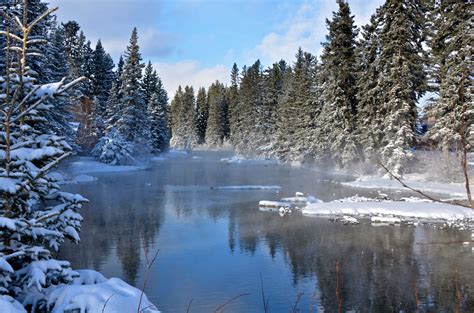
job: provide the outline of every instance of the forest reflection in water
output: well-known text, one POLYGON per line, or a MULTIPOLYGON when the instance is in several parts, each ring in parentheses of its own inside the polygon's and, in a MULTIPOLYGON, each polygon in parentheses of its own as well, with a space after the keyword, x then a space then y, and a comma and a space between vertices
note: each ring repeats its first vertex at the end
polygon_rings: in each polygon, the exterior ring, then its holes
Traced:
POLYGON ((219 161, 221 153, 198 153, 199 158, 170 159, 154 163, 150 170, 124 173, 98 174, 99 183, 70 185, 66 188, 78 192, 89 198, 90 203, 83 211, 84 221, 80 245, 66 245, 60 252, 60 256, 72 262, 74 268, 94 268, 109 276, 117 276, 138 287, 142 286, 146 264, 144 253, 152 254, 159 248, 158 260, 151 270, 146 294, 164 312, 184 312, 192 298, 192 312, 208 312, 240 293, 250 293, 225 307, 227 312, 263 312, 261 277, 271 312, 288 312, 300 293, 299 306, 304 313, 312 306, 313 312, 322 311, 354 310, 362 312, 413 311, 454 311, 457 306, 466 313, 474 310, 474 292, 473 253, 470 246, 465 247, 458 242, 470 236, 469 231, 441 230, 427 226, 375 227, 365 223, 355 227, 334 223, 327 218, 310 218, 298 213, 283 217, 271 212, 260 212, 257 207, 258 200, 265 199, 271 200, 300 191, 313 194, 325 201, 355 194, 370 195, 374 192, 350 189, 333 182, 347 178, 323 173, 277 165, 267 166, 223 163, 219 161), (219 191, 209 187, 224 185, 250 185, 282 185, 281 194, 270 191, 219 191))

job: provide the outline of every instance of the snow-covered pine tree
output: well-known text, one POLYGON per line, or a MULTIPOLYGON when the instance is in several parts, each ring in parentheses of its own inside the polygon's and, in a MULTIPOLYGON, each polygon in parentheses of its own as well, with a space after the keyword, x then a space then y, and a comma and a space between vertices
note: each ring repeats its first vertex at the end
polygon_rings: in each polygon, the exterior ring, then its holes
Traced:
MULTIPOLYGON (((97 139, 101 138, 105 132, 107 116, 107 103, 115 76, 113 69, 114 67, 114 63, 110 55, 105 52, 100 40, 99 39, 92 54, 92 67, 91 65, 92 74, 90 77, 91 96, 93 99, 93 106, 91 112, 91 116, 90 120, 91 124, 91 133, 94 138, 97 139)), ((93 140, 94 145, 96 140, 93 140)))
POLYGON ((464 1, 444 1, 438 4, 436 18, 434 23, 435 31, 431 44, 436 63, 440 65, 436 69, 435 75, 440 83, 439 88, 439 99, 432 105, 430 115, 435 118, 434 124, 427 134, 433 140, 445 151, 455 151, 459 153, 466 181, 466 188, 471 206, 474 207, 474 203, 470 194, 469 181, 467 170, 467 152, 472 150, 474 146, 474 106, 472 96, 473 92, 472 75, 472 58, 473 54, 472 35, 472 4, 464 1))
POLYGON ((151 61, 149 61, 146 66, 144 72, 143 78, 142 81, 142 87, 144 94, 145 103, 148 107, 148 105, 150 101, 153 96, 157 91, 158 76, 152 65, 151 61))
POLYGON ((263 118, 264 113, 261 114, 262 118, 259 118, 263 103, 263 92, 264 84, 263 74, 260 61, 258 59, 253 65, 245 69, 242 73, 238 98, 238 106, 239 122, 237 127, 237 131, 235 144, 236 152, 240 154, 250 156, 256 153, 256 150, 259 145, 258 132, 261 124, 264 123, 263 118))
POLYGON ((291 161, 302 162, 310 156, 312 142, 308 139, 315 128, 315 120, 320 108, 316 105, 313 92, 315 90, 317 65, 315 57, 309 53, 305 52, 300 48, 296 55, 296 61, 288 77, 288 82, 285 93, 279 108, 277 126, 277 154, 280 159, 284 161, 291 161))
POLYGON ((196 99, 197 125, 198 143, 203 144, 205 141, 205 137, 206 131, 209 112, 209 108, 208 103, 206 91, 204 87, 200 87, 198 91, 196 99))
POLYGON ((371 16, 370 23, 362 27, 362 34, 361 38, 357 43, 357 58, 358 62, 357 77, 357 113, 356 122, 357 126, 356 133, 356 140, 360 143, 361 153, 361 157, 368 162, 375 162, 378 157, 378 154, 384 133, 383 128, 382 94, 377 82, 379 74, 376 62, 380 48, 379 37, 378 13, 371 16))
POLYGON ((153 153, 157 153, 162 152, 167 150, 169 146, 170 137, 169 124, 168 107, 168 99, 167 94, 162 85, 160 78, 158 76, 157 90, 152 96, 148 104, 148 108, 150 132, 150 139, 153 153))
POLYGON ((114 74, 114 78, 107 102, 106 106, 105 125, 106 130, 113 128, 119 116, 120 112, 120 102, 121 96, 119 91, 120 91, 122 84, 121 76, 123 72, 124 61, 121 55, 117 64, 117 69, 114 74))
POLYGON ((263 98, 261 107, 257 113, 257 123, 258 143, 257 152, 258 156, 266 158, 272 158, 276 157, 275 153, 276 143, 277 118, 278 118, 277 114, 281 100, 285 90, 285 82, 288 70, 288 66, 284 60, 281 60, 265 70, 263 78, 263 98))
POLYGON ((171 146, 175 148, 186 149, 190 149, 196 144, 198 139, 197 132, 197 119, 195 107, 195 100, 193 88, 185 85, 184 92, 180 85, 171 104, 172 124, 172 133, 171 146))
POLYGON ((224 141, 226 134, 226 109, 227 105, 225 97, 225 88, 223 84, 217 81, 211 85, 208 90, 208 95, 209 115, 207 124, 206 135, 206 143, 212 147, 218 147, 222 145, 224 141))
POLYGON ((142 58, 139 50, 138 39, 138 33, 136 28, 134 28, 130 39, 129 45, 125 54, 125 61, 121 78, 121 87, 119 91, 120 96, 119 103, 119 114, 114 126, 120 132, 124 139, 145 148, 147 147, 147 132, 148 128, 145 101, 143 92, 141 86, 142 70, 144 66, 141 62, 142 58))
MULTIPOLYGON (((25 303, 29 301, 26 297, 33 292, 37 300, 44 288, 64 282, 70 282, 74 274, 68 262, 54 259, 52 253, 67 239, 78 242, 81 218, 77 212, 86 200, 82 196, 63 192, 50 174, 51 169, 71 154, 71 148, 64 139, 49 132, 40 131, 46 121, 45 112, 55 104, 55 97, 66 92, 82 79, 75 80, 67 84, 62 80, 56 83, 37 84, 30 66, 37 54, 29 54, 30 48, 44 42, 29 37, 32 29, 56 9, 52 9, 40 15, 34 20, 24 19, 23 23, 16 19, 14 28, 0 31, 0 35, 6 37, 7 47, 6 51, 7 69, 0 77, 0 102, 2 109, 0 116, 0 131, 3 135, 0 139, 0 225, 0 293, 12 295, 25 303)), ((44 304, 39 300, 36 310, 41 310, 44 304)), ((23 5, 28 5, 26 0, 23 5)))
POLYGON ((379 71, 378 86, 382 95, 382 105, 384 129, 384 134, 381 152, 382 162, 394 173, 401 175, 405 170, 408 160, 413 157, 412 148, 416 138, 417 101, 423 94, 426 88, 426 77, 424 68, 426 60, 422 45, 423 38, 422 31, 424 20, 424 10, 422 2, 407 0, 388 0, 380 9, 381 18, 380 41, 380 54, 375 64, 379 71))
POLYGON ((234 63, 231 70, 231 83, 227 91, 227 95, 229 111, 228 113, 229 125, 229 137, 231 142, 235 145, 238 136, 237 135, 239 128, 240 119, 239 110, 239 70, 236 63, 234 63))
POLYGON ((355 39, 358 32, 354 23, 354 17, 351 13, 349 5, 346 1, 342 0, 337 1, 339 8, 337 12, 333 12, 333 16, 332 20, 326 20, 329 33, 326 37, 323 53, 321 57, 322 65, 322 76, 324 81, 323 92, 323 98, 324 104, 323 111, 319 120, 322 128, 330 129, 327 137, 318 139, 328 142, 331 157, 338 166, 346 166, 359 159, 356 143, 354 136, 355 128, 355 114, 356 110, 355 85, 356 60, 355 55, 355 39))

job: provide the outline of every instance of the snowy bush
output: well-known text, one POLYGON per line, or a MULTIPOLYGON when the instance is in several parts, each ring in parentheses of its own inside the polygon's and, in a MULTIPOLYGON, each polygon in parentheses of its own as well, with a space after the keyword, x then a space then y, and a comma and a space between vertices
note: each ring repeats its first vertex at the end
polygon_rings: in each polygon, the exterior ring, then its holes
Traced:
POLYGON ((134 148, 133 144, 125 140, 120 133, 116 129, 112 129, 106 136, 102 137, 96 145, 91 152, 93 156, 97 157, 100 161, 107 164, 116 165, 124 165, 128 164, 133 163, 134 159, 132 155, 134 148))

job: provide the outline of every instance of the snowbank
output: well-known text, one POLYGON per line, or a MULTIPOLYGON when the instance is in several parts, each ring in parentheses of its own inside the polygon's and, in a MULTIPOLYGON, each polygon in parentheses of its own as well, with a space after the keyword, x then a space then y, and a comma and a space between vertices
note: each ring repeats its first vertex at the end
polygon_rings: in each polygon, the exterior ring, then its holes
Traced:
POLYGON ((132 171, 143 170, 146 168, 143 166, 120 166, 108 165, 97 161, 93 158, 89 157, 82 157, 77 159, 76 159, 69 163, 70 170, 74 175, 92 173, 117 172, 123 172, 132 171))
POLYGON ((281 190, 281 187, 276 185, 238 185, 234 186, 224 186, 210 187, 213 189, 227 191, 239 191, 258 190, 264 190, 277 191, 281 190))
POLYGON ((350 202, 332 201, 332 202, 308 204, 302 211, 304 215, 317 215, 338 216, 342 215, 357 216, 366 216, 399 217, 420 219, 427 220, 446 220, 450 221, 469 220, 474 220, 474 210, 455 205, 438 203, 421 201, 416 202, 398 201, 378 201, 350 202))
POLYGON ((148 300, 147 296, 138 289, 117 278, 106 279, 98 272, 91 270, 78 270, 80 277, 75 279, 72 285, 61 285, 49 289, 46 294, 46 299, 49 310, 54 313, 66 312, 86 312, 90 313, 113 312, 133 312, 156 313, 160 311, 148 300), (138 307, 141 295, 142 299, 139 310, 138 307))
POLYGON ((278 160, 258 159, 248 159, 236 156, 229 158, 222 158, 221 161, 230 164, 240 164, 259 165, 273 165, 278 164, 278 160))
MULTIPOLYGON (((466 194, 464 186, 462 183, 445 183, 429 181, 425 181, 422 176, 414 174, 409 174, 405 176, 404 182, 411 187, 424 192, 429 192, 448 195, 452 197, 461 198, 466 198, 466 194)), ((360 176, 357 180, 349 182, 342 182, 341 184, 346 186, 359 188, 374 189, 387 189, 408 190, 395 180, 383 177, 369 176, 360 176)))

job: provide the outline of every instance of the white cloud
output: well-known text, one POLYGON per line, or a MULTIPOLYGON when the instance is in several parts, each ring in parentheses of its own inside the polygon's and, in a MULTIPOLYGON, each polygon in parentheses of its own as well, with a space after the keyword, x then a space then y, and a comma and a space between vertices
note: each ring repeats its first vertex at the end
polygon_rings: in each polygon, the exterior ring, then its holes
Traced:
POLYGON ((133 27, 138 27, 139 43, 143 55, 147 58, 154 58, 168 56, 175 52, 174 45, 179 36, 173 33, 167 33, 161 32, 156 29, 156 23, 160 16, 163 4, 159 1, 153 0, 75 0, 49 0, 50 6, 58 6, 57 16, 60 22, 66 22, 70 20, 76 20, 79 24, 87 37, 95 45, 96 40, 101 39, 105 49, 116 59, 124 52, 128 43, 133 27))
POLYGON ((207 87, 217 80, 225 84, 229 83, 230 68, 229 69, 223 65, 217 65, 210 67, 204 67, 197 61, 190 60, 173 63, 155 63, 153 64, 162 80, 169 97, 171 100, 179 86, 192 85, 196 93, 199 87, 207 87))
MULTIPOLYGON (((336 11, 338 6, 335 0, 312 0, 306 2, 300 6, 298 10, 287 18, 270 33, 265 36, 256 47, 248 51, 244 52, 244 58, 247 63, 252 63, 258 58, 262 60, 263 64, 268 65, 283 58, 287 61, 293 61, 295 53, 299 47, 306 51, 319 55, 322 50, 321 43, 325 41, 325 37, 327 33, 326 19, 332 19, 332 12, 336 11)), ((368 22, 370 17, 383 2, 383 0, 350 0, 349 3, 353 15, 355 15, 355 23, 360 26, 368 22)))

